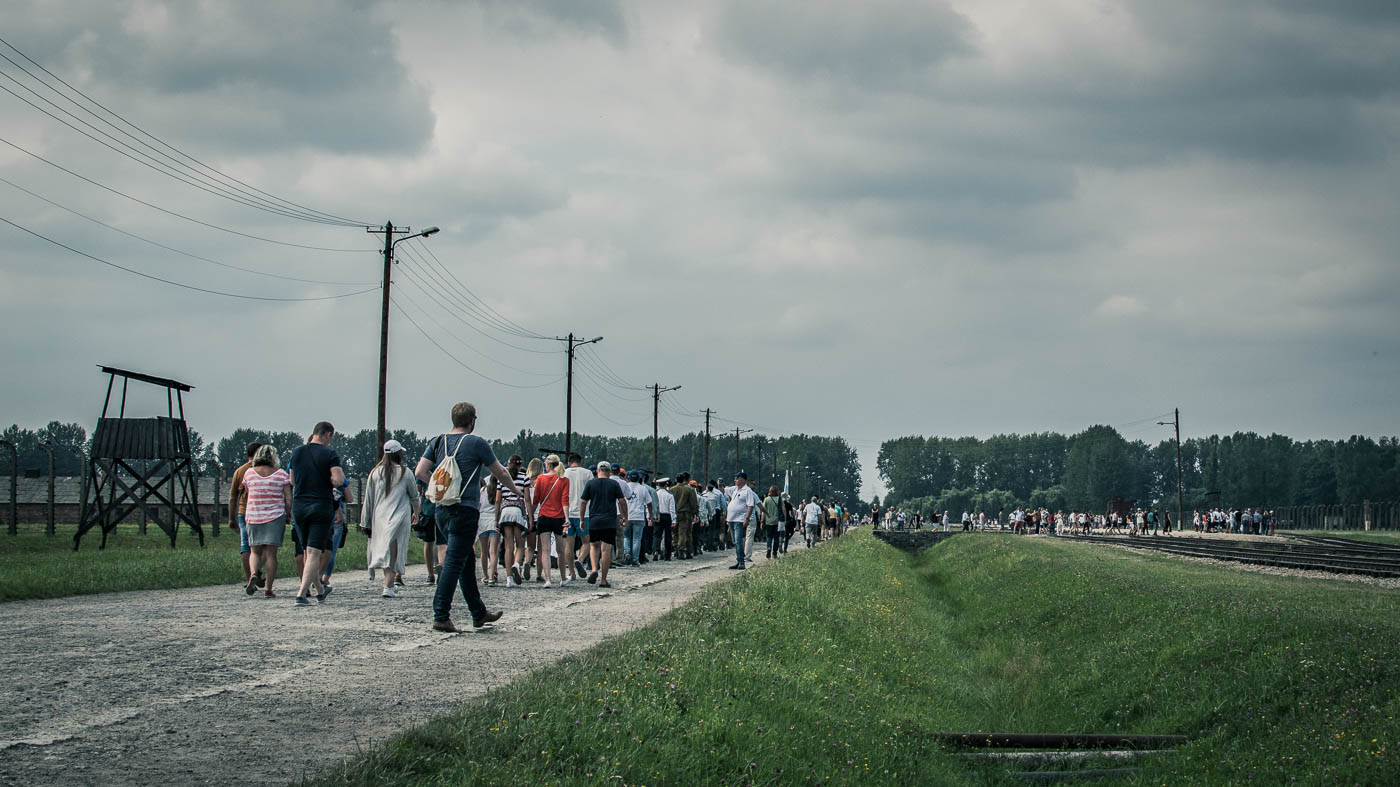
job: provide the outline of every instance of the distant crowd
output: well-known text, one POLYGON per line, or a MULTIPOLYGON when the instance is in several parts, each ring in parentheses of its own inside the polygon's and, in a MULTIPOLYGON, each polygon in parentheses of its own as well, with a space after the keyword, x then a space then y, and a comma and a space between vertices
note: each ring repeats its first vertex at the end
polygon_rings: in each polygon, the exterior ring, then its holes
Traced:
MULTIPOLYGON (((779 559, 799 530, 808 547, 839 535, 852 524, 853 516, 835 501, 793 501, 774 485, 761 497, 742 470, 727 484, 718 479, 702 484, 683 472, 672 478, 651 478, 648 472, 601 459, 585 467, 579 454, 530 459, 512 456, 502 465, 486 440, 474 434, 478 411, 466 401, 451 408, 451 430, 432 439, 411 470, 398 440, 385 441, 381 459, 365 480, 358 528, 368 536, 367 559, 371 578, 382 576, 382 597, 395 599, 403 585, 412 533, 422 542, 428 583, 435 585, 432 627, 439 631, 456 632, 450 613, 459 589, 477 629, 498 620, 503 612, 486 608, 476 574, 488 585, 562 587, 581 580, 607 589, 611 570, 659 560, 687 560, 705 552, 734 551, 733 571, 752 565, 761 539, 766 560, 779 559)), ((324 603, 331 594, 336 554, 345 544, 352 494, 339 457, 329 446, 336 430, 329 422, 319 422, 305 444, 294 448, 284 462, 272 445, 248 444, 248 461, 234 472, 229 493, 229 525, 239 531, 245 594, 273 598, 279 548, 290 529, 299 579, 294 604, 324 603)))
MULTIPOLYGON (((1124 535, 1170 535, 1174 528, 1171 510, 1159 507, 1141 507, 1103 513, 1051 511, 1045 508, 1034 509, 1016 508, 1008 513, 1004 508, 990 516, 985 512, 963 511, 959 519, 954 520, 946 510, 925 521, 921 512, 896 508, 880 511, 877 506, 868 519, 885 530, 921 529, 927 520, 933 527, 947 531, 955 527, 964 531, 1009 530, 1017 534, 1089 535, 1094 533, 1124 535)), ((1190 515, 1190 524, 1194 531, 1265 535, 1274 535, 1276 520, 1273 512, 1260 509, 1217 508, 1206 511, 1193 511, 1190 515)))

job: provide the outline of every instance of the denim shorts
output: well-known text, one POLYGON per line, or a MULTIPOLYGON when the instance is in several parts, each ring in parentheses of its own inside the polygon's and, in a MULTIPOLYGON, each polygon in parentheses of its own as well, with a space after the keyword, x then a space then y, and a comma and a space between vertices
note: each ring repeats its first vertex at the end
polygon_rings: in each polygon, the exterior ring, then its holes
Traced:
POLYGON ((568 517, 568 527, 566 536, 571 538, 576 537, 582 537, 586 536, 588 532, 586 523, 581 521, 580 517, 568 517))
POLYGON ((237 514, 237 523, 240 535, 240 554, 247 554, 251 552, 247 527, 244 514, 237 514))

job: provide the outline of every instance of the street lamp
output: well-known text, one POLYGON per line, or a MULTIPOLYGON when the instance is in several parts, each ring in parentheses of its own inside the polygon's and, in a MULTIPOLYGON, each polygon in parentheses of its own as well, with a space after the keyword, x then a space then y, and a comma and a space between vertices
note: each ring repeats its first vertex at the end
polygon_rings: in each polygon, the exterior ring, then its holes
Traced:
POLYGON ((376 457, 382 455, 386 432, 387 367, 391 278, 394 248, 399 242, 421 237, 427 237, 440 231, 439 227, 431 226, 419 232, 395 238, 395 229, 391 222, 386 222, 382 229, 366 228, 371 233, 383 232, 385 236, 385 244, 383 253, 384 263, 382 290, 380 359, 379 371, 376 457))

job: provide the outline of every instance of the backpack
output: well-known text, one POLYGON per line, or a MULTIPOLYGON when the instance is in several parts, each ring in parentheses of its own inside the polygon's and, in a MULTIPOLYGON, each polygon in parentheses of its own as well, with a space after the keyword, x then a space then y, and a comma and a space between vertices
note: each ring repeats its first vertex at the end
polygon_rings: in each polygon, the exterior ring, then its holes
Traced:
MULTIPOLYGON (((455 459, 457 452, 465 441, 465 433, 451 455, 446 455, 433 471, 424 496, 435 505, 451 506, 460 503, 463 488, 473 482, 480 469, 480 464, 466 483, 462 482, 460 469, 455 459)), ((447 435, 442 435, 444 454, 447 435)))

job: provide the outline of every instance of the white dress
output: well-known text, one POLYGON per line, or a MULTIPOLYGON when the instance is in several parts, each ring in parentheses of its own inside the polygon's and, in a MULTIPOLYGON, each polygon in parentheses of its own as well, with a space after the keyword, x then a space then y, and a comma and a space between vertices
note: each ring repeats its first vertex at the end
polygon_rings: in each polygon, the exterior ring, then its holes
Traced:
POLYGON ((367 549, 368 567, 372 569, 387 569, 401 574, 405 571, 410 537, 412 516, 420 509, 419 491, 412 475, 406 468, 400 471, 398 480, 392 488, 385 490, 384 468, 376 468, 366 481, 364 499, 362 503, 362 526, 370 528, 371 534, 367 549))

